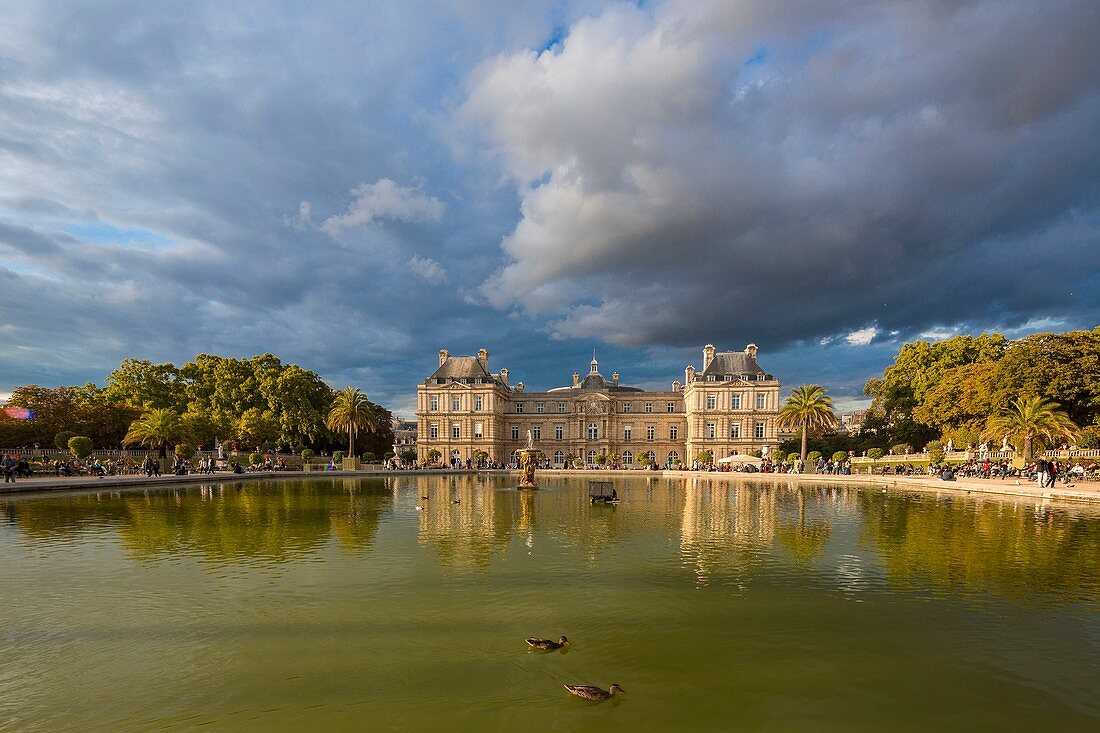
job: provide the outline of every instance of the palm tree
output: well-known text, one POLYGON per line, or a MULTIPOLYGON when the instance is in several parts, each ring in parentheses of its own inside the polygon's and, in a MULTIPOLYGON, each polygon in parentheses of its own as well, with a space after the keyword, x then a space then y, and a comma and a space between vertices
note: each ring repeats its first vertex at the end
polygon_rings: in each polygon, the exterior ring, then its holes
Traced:
POLYGON ((333 431, 347 431, 349 438, 348 456, 354 456, 354 442, 356 434, 361 430, 371 433, 377 429, 377 418, 366 395, 357 388, 346 387, 337 392, 326 419, 326 426, 333 431))
POLYGON ((565 456, 564 461, 564 465, 570 468, 574 467, 578 457, 575 453, 571 452, 565 456))
POLYGON ((989 418, 986 429, 981 436, 982 440, 995 440, 1005 435, 1014 443, 1022 443, 1023 457, 1025 463, 1031 460, 1034 439, 1040 438, 1053 442, 1058 438, 1075 439, 1079 429, 1065 412, 1059 410, 1059 404, 1041 396, 1021 396, 1013 402, 1011 406, 1001 414, 989 418))
POLYGON ((153 449, 158 449, 161 457, 166 457, 168 444, 178 442, 184 438, 186 432, 182 417, 177 413, 167 408, 159 408, 145 411, 140 418, 132 422, 123 441, 124 445, 136 443, 147 446, 153 449))
POLYGON ((826 389, 818 385, 804 385, 792 389, 787 401, 778 414, 780 428, 795 428, 801 430, 801 443, 800 460, 804 462, 807 456, 807 440, 809 432, 822 432, 836 427, 839 422, 833 409, 831 398, 826 395, 826 389))

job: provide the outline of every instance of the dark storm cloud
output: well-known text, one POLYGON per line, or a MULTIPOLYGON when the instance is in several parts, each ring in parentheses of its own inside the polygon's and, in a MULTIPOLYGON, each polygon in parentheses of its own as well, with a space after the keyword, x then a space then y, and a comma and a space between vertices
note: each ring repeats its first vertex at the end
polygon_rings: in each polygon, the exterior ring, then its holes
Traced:
POLYGON ((906 336, 940 323, 1014 324, 1076 308, 1085 322, 1100 320, 1100 294, 1088 252, 1097 246, 1097 184, 1100 179, 1100 5, 1092 2, 922 3, 837 3, 827 15, 807 15, 791 4, 666 3, 651 12, 622 5, 573 26, 559 50, 505 54, 486 63, 475 77, 464 113, 479 126, 522 192, 522 219, 503 243, 511 261, 482 288, 497 305, 547 320, 561 337, 609 338, 622 344, 694 343, 717 338, 768 337, 776 346, 854 331, 869 325, 906 336))
POLYGON ((357 382, 391 405, 407 410, 413 383, 430 372, 437 348, 471 353, 483 345, 534 388, 558 385, 587 363, 587 350, 602 340, 601 361, 635 384, 666 385, 706 341, 727 349, 758 341, 792 381, 814 377, 804 366, 828 355, 831 378, 851 393, 859 380, 839 376, 889 340, 936 327, 974 329, 1060 317, 1071 325, 1100 320, 1096 265, 1098 150, 1100 5, 1083 2, 644 3, 277 3, 2 3, 0 30, 0 338, 0 392, 19 384, 95 381, 126 355, 181 362, 202 351, 245 355, 268 350, 316 369, 335 384, 357 382))

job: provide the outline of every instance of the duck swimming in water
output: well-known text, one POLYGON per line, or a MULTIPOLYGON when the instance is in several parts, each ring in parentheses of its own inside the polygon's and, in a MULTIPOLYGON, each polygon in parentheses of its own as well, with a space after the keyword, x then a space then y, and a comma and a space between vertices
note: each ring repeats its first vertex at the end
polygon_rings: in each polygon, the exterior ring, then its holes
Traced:
POLYGON ((587 700, 598 701, 604 701, 609 699, 616 695, 626 692, 619 685, 613 683, 607 691, 599 687, 590 685, 565 685, 565 688, 572 694, 587 700))
POLYGON ((525 639, 526 643, 533 649, 546 650, 554 650, 559 649, 569 642, 565 635, 559 637, 558 641, 533 637, 525 639))

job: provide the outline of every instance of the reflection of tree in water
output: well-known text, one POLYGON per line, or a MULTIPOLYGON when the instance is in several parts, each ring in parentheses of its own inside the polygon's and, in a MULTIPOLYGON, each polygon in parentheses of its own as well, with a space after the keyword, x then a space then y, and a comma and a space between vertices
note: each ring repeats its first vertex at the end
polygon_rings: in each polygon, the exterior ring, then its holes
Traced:
POLYGON ((123 543, 136 557, 145 559, 183 552, 196 552, 210 559, 257 558, 281 561, 315 550, 325 542, 329 533, 328 497, 321 493, 315 483, 292 481, 280 481, 227 485, 205 485, 186 491, 152 492, 142 497, 123 497, 128 516, 117 527, 123 543))
POLYGON ((1094 513, 1079 513, 1073 509, 1035 504, 925 497, 900 497, 864 492, 859 498, 864 519, 863 541, 874 546, 893 580, 920 585, 929 580, 944 585, 977 589, 994 588, 1011 595, 1070 592, 1088 599, 1100 599, 1100 517, 1094 513))
POLYGON ((127 514, 115 494, 108 492, 78 494, 35 499, 12 500, 4 502, 3 509, 7 522, 16 526, 25 537, 38 543, 47 542, 67 542, 79 535, 95 531, 101 531, 104 526, 115 524, 127 514))
POLYGON ((393 494, 383 486, 372 486, 356 480, 343 481, 344 496, 332 496, 329 502, 329 517, 332 534, 344 549, 351 553, 357 554, 373 548, 374 539, 382 516, 393 510, 393 494))
POLYGON ((736 484, 699 478, 685 480, 680 538, 682 560, 693 568, 699 582, 708 582, 713 574, 732 575, 744 581, 761 562, 761 557, 769 551, 775 540, 777 491, 772 485, 736 484))
POLYGON ((812 491, 812 489, 795 485, 791 489, 796 495, 798 510, 798 519, 796 524, 781 524, 776 531, 776 538, 781 547, 785 548, 800 563, 806 563, 822 554, 831 536, 831 525, 823 521, 806 521, 806 493, 812 491))
POLYGON ((507 547, 514 525, 519 492, 498 492, 488 483, 467 480, 457 481, 451 476, 424 481, 420 486, 431 499, 422 502, 423 509, 419 514, 418 540, 421 546, 434 548, 443 565, 459 567, 487 567, 492 556, 507 547), (457 499, 459 504, 452 503, 457 499))

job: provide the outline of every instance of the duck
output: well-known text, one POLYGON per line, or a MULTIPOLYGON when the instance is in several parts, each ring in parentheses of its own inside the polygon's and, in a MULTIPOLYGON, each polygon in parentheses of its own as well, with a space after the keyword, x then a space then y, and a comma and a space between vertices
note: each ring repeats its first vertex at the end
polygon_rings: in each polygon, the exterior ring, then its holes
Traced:
POLYGON ((587 700, 598 701, 604 701, 609 699, 617 694, 621 694, 625 692, 618 684, 613 683, 607 691, 599 687, 590 685, 564 685, 567 690, 572 694, 587 700))
POLYGON ((562 635, 557 641, 535 637, 525 639, 527 644, 534 649, 545 650, 554 650, 559 649, 569 642, 566 636, 562 635))

